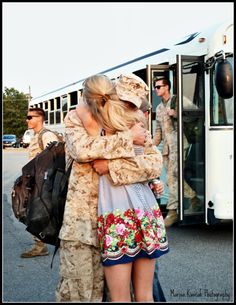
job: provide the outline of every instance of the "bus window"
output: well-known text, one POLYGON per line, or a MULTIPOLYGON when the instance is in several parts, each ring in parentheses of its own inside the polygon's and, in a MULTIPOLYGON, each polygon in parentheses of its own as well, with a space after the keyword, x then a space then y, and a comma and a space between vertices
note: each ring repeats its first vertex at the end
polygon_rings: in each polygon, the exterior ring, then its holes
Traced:
POLYGON ((54 109, 55 111, 54 103, 54 99, 55 98, 49 100, 50 109, 49 116, 49 124, 51 125, 55 124, 54 113, 55 113, 54 109))
POLYGON ((47 100, 44 104, 45 118, 45 124, 48 124, 48 104, 47 100))
POLYGON ((70 98, 70 110, 75 109, 75 108, 78 103, 78 96, 77 91, 75 91, 70 93, 69 92, 70 98))
POLYGON ((204 79, 202 63, 200 62, 183 62, 183 82, 186 86, 183 86, 183 110, 187 110, 204 109, 204 79))
POLYGON ((56 109, 55 113, 56 117, 56 124, 60 124, 61 122, 61 109, 60 111, 61 107, 61 104, 60 97, 56 97, 56 109))
POLYGON ((45 110, 45 124, 48 124, 48 110, 45 110))
POLYGON ((68 109, 68 99, 67 95, 63 96, 62 97, 62 107, 63 121, 67 113, 68 109))

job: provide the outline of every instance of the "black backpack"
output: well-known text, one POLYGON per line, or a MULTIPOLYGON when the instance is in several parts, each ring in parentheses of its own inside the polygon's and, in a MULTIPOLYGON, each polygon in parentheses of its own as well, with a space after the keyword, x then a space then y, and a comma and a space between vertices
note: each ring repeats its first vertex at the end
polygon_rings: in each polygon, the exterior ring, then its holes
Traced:
POLYGON ((52 142, 40 153, 22 168, 22 175, 16 179, 12 191, 12 208, 15 216, 18 220, 26 225, 26 230, 41 240, 45 243, 59 247, 59 232, 62 225, 65 203, 67 194, 68 182, 72 165, 72 161, 67 171, 66 169, 65 152, 65 142, 52 142))

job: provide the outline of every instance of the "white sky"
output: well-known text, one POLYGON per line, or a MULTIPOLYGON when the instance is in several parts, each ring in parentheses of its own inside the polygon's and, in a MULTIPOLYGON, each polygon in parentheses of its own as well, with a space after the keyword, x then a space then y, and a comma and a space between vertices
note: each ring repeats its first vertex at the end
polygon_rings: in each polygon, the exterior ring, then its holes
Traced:
POLYGON ((144 3, 132 2, 124 3, 120 2, 112 3, 74 2, 64 3, 26 2, 14 3, 2 2, 3 22, 3 87, 13 87, 21 92, 28 93, 30 85, 32 98, 42 94, 72 83, 86 77, 145 54, 157 50, 170 42, 229 18, 233 18, 233 2, 220 3, 214 2, 191 2, 187 3, 179 2, 168 2, 144 3))

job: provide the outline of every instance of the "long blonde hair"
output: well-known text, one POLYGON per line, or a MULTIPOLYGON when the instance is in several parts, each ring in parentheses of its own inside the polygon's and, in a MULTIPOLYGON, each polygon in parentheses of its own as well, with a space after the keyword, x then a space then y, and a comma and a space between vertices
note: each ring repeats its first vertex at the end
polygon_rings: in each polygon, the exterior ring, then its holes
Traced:
POLYGON ((87 78, 83 84, 84 87, 82 96, 94 118, 106 131, 113 134, 117 131, 122 131, 130 129, 134 124, 138 122, 142 122, 146 125, 146 120, 144 114, 139 109, 129 102, 125 102, 120 100, 116 94, 115 85, 107 76, 98 74, 87 78))

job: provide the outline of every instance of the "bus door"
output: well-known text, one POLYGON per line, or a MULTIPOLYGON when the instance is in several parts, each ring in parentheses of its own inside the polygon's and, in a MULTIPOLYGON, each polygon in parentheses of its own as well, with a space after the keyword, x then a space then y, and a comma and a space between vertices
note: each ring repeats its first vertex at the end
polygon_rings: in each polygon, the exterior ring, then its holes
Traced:
POLYGON ((205 203, 205 97, 204 74, 204 58, 197 56, 185 56, 177 55, 177 92, 178 114, 178 153, 179 205, 179 219, 182 224, 204 223, 205 203))
MULTIPOLYGON (((161 98, 157 96, 155 91, 153 82, 155 78, 165 77, 169 79, 171 83, 171 95, 176 94, 176 65, 160 64, 162 65, 147 65, 147 83, 150 89, 149 94, 150 94, 149 99, 152 107, 149 118, 149 129, 154 136, 156 128, 156 110, 157 106, 161 103, 161 98)), ((168 200, 169 194, 169 190, 166 179, 166 171, 163 166, 162 173, 160 178, 164 183, 164 193, 161 198, 159 203, 161 210, 165 215, 166 211, 166 205, 168 200)), ((158 149, 162 152, 163 145, 163 141, 159 144, 158 149)))
MULTIPOLYGON (((205 126, 204 124, 205 120, 204 79, 203 58, 190 56, 177 56, 177 64, 170 65, 166 64, 158 65, 152 65, 148 66, 148 83, 150 90, 150 99, 152 107, 150 116, 149 127, 154 136, 156 125, 156 108, 161 101, 160 97, 157 97, 154 89, 153 80, 157 77, 167 77, 171 83, 171 95, 177 95, 178 120, 178 151, 177 155, 178 163, 178 185, 179 219, 182 224, 195 223, 204 222, 205 183, 205 126)), ((161 211, 165 214, 169 195, 169 190, 166 178, 166 169, 163 167, 161 179, 165 184, 165 190, 160 202, 161 211)), ((162 152, 162 142, 158 147, 162 152)))

